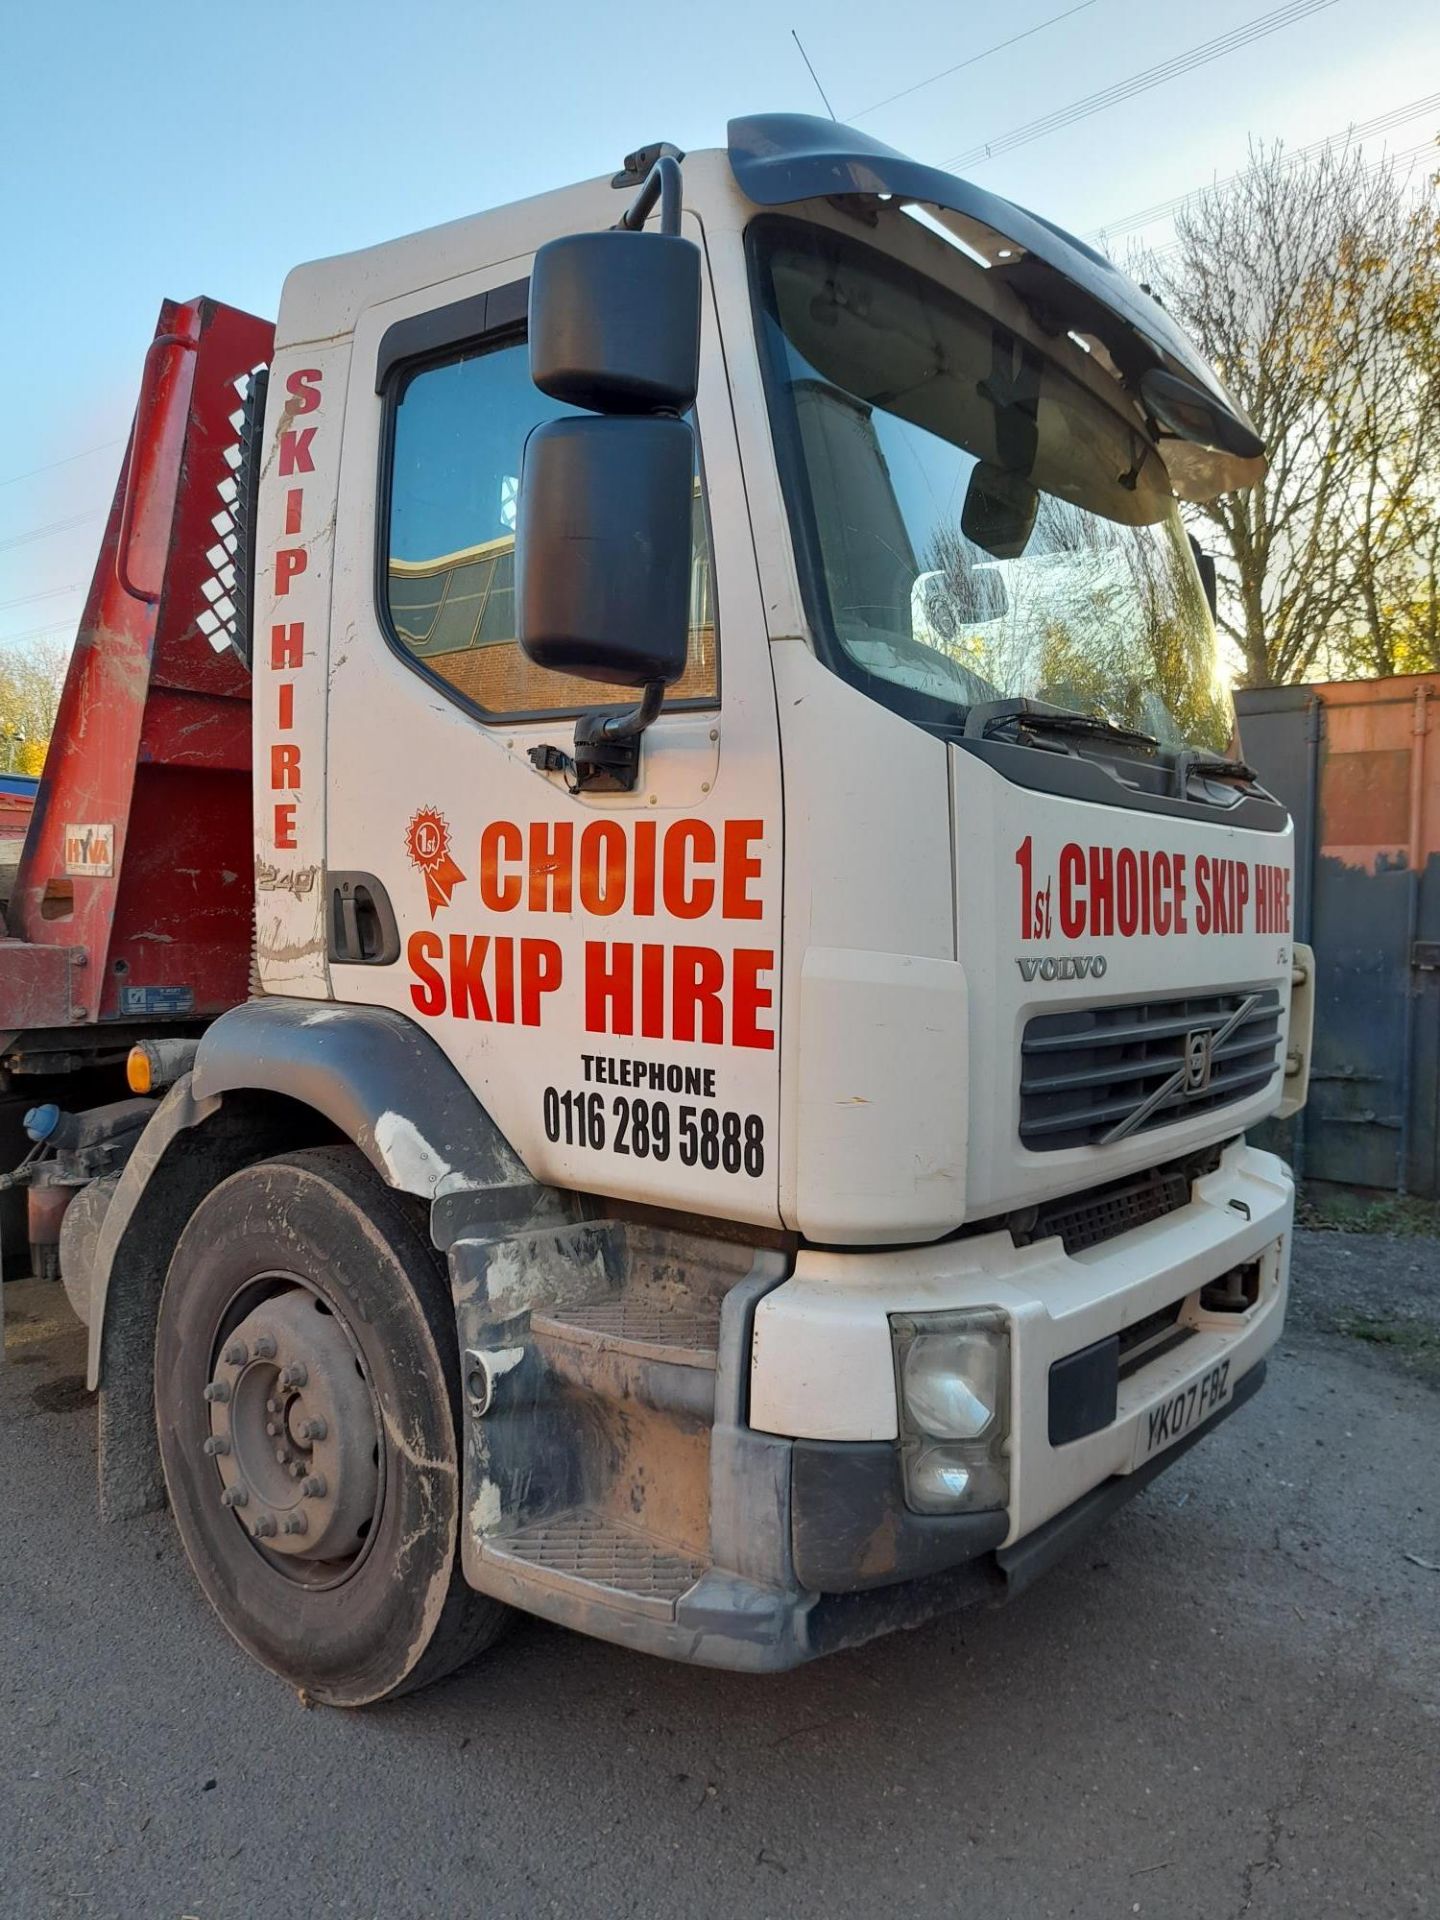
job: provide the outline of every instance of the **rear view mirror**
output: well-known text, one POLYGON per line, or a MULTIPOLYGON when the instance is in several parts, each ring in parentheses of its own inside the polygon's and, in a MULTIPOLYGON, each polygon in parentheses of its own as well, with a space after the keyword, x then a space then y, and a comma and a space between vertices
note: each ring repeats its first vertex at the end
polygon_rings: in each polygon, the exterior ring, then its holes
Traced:
POLYGON ((603 413, 686 412, 694 402, 698 383, 700 307, 700 256, 695 244, 676 236, 618 230, 571 235, 544 245, 535 256, 529 295, 530 363, 534 385, 556 400, 603 413))
POLYGON ((1014 559, 1023 553, 1035 523, 1039 496, 1034 486, 1021 475, 982 460, 972 471, 962 511, 961 529, 967 540, 999 559, 1014 559))
POLYGON ((518 629, 525 654, 539 666, 619 686, 672 685, 685 671, 688 643, 694 446, 689 424, 667 417, 616 418, 582 417, 551 421, 532 431, 525 449, 517 511, 518 545, 516 579, 518 629))
POLYGON ((1194 536, 1190 534, 1189 541, 1206 601, 1213 620, 1218 617, 1218 578, 1216 557, 1202 548, 1194 536))
POLYGON ((574 758, 546 745, 530 752, 543 771, 565 773, 575 786, 633 790, 639 775, 641 737, 659 712, 665 689, 682 677, 688 651, 694 457, 693 430, 678 416, 692 407, 698 386, 701 276, 699 249, 680 237, 681 181, 677 157, 662 152, 616 230, 563 237, 538 250, 531 275, 529 319, 531 377, 553 399, 590 410, 591 416, 550 421, 532 431, 524 454, 516 517, 517 636, 524 653, 539 666, 644 691, 631 712, 587 714, 576 721, 574 758), (661 232, 642 230, 658 201, 661 232))

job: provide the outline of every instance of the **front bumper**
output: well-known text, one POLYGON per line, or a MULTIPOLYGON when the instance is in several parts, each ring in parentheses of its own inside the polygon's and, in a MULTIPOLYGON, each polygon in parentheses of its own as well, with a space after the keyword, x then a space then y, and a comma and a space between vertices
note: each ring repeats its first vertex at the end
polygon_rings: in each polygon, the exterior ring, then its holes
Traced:
POLYGON ((895 1442, 898 1426, 890 1315, 998 1306, 1010 1316, 1012 1353, 1009 1514, 1003 1544, 1015 1544, 1106 1481, 1134 1471, 1150 1414, 1201 1367, 1228 1359, 1231 1390, 1268 1352, 1282 1329, 1287 1287, 1294 1186, 1284 1163, 1239 1141, 1228 1147, 1215 1171, 1194 1183, 1190 1205, 1083 1253, 1068 1256, 1056 1239, 1016 1249, 1008 1233, 995 1233, 904 1252, 849 1254, 802 1251, 791 1279, 765 1296, 757 1308, 751 1366, 750 1423, 760 1430, 804 1441, 895 1442), (1120 1379, 1115 1419, 1097 1432, 1058 1446, 1050 1443, 1051 1365, 1176 1305, 1189 1336, 1178 1347, 1120 1379), (1208 1314, 1199 1306, 1199 1291, 1229 1268, 1259 1264, 1259 1296, 1245 1313, 1208 1314))
MULTIPOLYGON (((746 1671, 778 1670, 1025 1585, 1256 1392, 1284 1318, 1293 1191, 1287 1170, 1274 1158, 1236 1142, 1181 1209, 1072 1258, 1054 1240, 1018 1251, 1005 1233, 900 1253, 802 1254, 790 1279, 758 1267, 724 1296, 706 1452, 708 1548, 691 1584, 666 1604, 555 1569, 542 1579, 482 1525, 477 1465, 467 1460, 466 1576, 482 1591, 582 1631, 671 1658, 746 1671), (970 1306, 1002 1307, 1011 1317, 1011 1500, 1007 1511, 945 1516, 911 1513, 901 1484, 889 1315, 970 1306), (1177 1303, 1183 1339, 1152 1359, 1142 1349, 1116 1388, 1115 1418, 1075 1439, 1051 1444, 1051 1366, 1177 1303), (1228 1362, 1229 1394, 1207 1418, 1150 1455, 1151 1415, 1182 1398, 1181 1384, 1228 1362), (1199 1291, 1236 1266, 1249 1267, 1257 1284, 1244 1311, 1205 1312, 1199 1291)), ((684 1393, 657 1368, 637 1383, 653 1410, 673 1403, 694 1435, 700 1415, 693 1369, 682 1369, 684 1393)), ((525 1482, 534 1473, 533 1431, 525 1426, 525 1482)))

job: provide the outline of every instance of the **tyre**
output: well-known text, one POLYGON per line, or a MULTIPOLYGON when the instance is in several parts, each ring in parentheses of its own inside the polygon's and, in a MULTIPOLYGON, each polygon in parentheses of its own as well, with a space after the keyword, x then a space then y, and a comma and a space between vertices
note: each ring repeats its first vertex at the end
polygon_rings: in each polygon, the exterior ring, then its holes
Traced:
POLYGON ((353 1148, 319 1148, 259 1163, 224 1180, 196 1209, 176 1247, 160 1304, 155 1353, 156 1426, 169 1497, 185 1552, 208 1599, 233 1637, 258 1660, 316 1702, 363 1706, 418 1688, 449 1672, 499 1637, 510 1610, 466 1587, 460 1568, 460 1383, 454 1319, 443 1271, 407 1199, 390 1191, 353 1148))

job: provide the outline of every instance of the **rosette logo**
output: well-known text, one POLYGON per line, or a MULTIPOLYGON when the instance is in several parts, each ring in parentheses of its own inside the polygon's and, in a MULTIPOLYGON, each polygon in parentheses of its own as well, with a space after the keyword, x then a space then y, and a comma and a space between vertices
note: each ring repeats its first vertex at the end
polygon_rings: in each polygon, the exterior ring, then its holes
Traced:
POLYGON ((408 859, 424 876, 428 905, 433 919, 438 908, 449 904, 454 888, 466 878, 451 856, 449 825, 444 815, 432 808, 421 808, 411 817, 406 838, 408 859))

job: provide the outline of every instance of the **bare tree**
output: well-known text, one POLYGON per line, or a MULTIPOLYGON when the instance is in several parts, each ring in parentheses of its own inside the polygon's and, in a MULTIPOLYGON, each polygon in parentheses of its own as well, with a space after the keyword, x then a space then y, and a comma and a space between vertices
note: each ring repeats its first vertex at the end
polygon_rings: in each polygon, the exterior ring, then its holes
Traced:
POLYGON ((1290 681, 1336 663, 1376 674, 1397 670, 1397 606, 1424 632, 1427 553, 1432 594, 1440 515, 1440 242, 1434 182, 1414 187, 1394 167, 1345 148, 1291 161, 1279 147, 1254 149, 1243 173, 1181 211, 1174 250, 1140 265, 1157 290, 1208 352, 1270 449, 1271 471, 1252 492, 1223 497, 1198 512, 1212 531, 1223 585, 1221 624, 1243 653, 1245 682, 1251 685, 1290 681))

